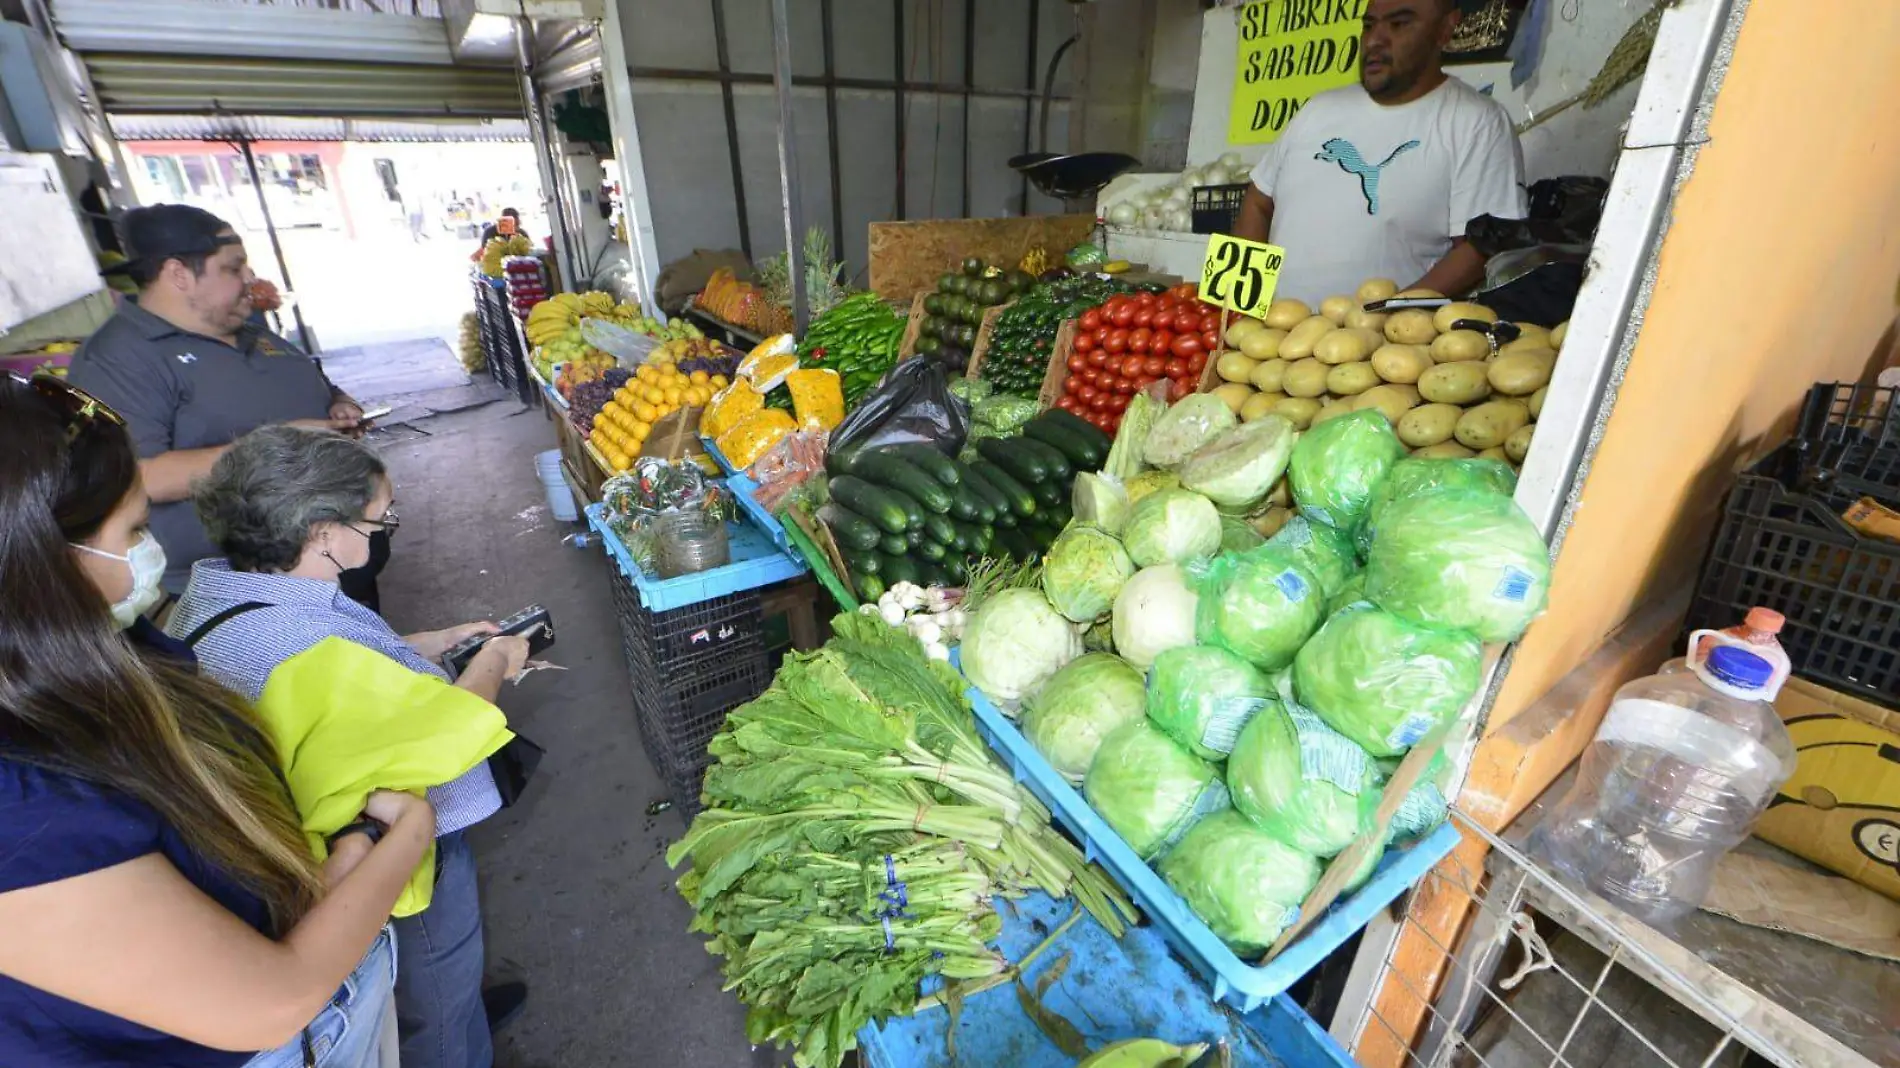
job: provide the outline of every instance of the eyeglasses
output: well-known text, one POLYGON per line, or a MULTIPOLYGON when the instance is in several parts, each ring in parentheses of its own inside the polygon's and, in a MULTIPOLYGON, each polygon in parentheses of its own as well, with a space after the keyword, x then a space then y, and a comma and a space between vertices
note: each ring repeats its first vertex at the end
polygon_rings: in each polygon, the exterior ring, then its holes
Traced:
POLYGON ((386 509, 381 519, 370 519, 366 518, 356 521, 361 523, 375 527, 387 534, 392 536, 400 527, 400 518, 392 506, 386 509))
POLYGON ((126 425, 123 417, 108 405, 81 389, 54 375, 43 373, 35 374, 29 378, 14 372, 7 372, 13 382, 31 389, 40 397, 58 409, 64 421, 67 440, 71 442, 86 428, 102 420, 122 428, 126 425))

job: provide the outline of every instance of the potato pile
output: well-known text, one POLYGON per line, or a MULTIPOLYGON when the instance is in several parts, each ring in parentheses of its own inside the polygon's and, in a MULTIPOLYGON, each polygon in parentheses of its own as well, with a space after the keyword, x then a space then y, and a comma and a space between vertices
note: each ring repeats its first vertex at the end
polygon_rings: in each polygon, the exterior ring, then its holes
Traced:
POLYGON ((1474 329, 1453 327, 1463 319, 1495 324, 1498 315, 1482 305, 1459 302, 1432 309, 1407 309, 1389 313, 1367 312, 1364 304, 1393 297, 1442 297, 1425 289, 1400 292, 1391 280, 1373 279, 1351 296, 1329 296, 1316 311, 1297 299, 1274 301, 1263 320, 1242 318, 1229 324, 1214 366, 1221 383, 1212 389, 1246 422, 1277 412, 1301 430, 1335 416, 1372 406, 1384 414, 1413 455, 1428 457, 1495 457, 1519 466, 1528 452, 1567 325, 1551 330, 1529 323, 1516 324, 1520 336, 1494 350, 1492 336, 1474 329))

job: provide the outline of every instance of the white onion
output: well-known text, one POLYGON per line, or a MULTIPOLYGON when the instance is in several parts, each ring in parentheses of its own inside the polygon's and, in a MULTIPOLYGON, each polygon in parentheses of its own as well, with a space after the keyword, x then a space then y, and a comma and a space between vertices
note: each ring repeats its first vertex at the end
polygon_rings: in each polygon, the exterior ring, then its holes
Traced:
POLYGON ((1246 183, 1251 181, 1251 167, 1242 163, 1229 168, 1228 183, 1246 183))
POLYGON ((1167 210, 1186 208, 1189 203, 1189 194, 1183 190, 1175 190, 1169 194, 1162 204, 1163 208, 1167 210))
POLYGON ((1149 205, 1142 210, 1140 226, 1147 229, 1162 229, 1165 216, 1165 209, 1157 205, 1149 205))
POLYGON ((1166 214, 1164 224, 1165 229, 1177 231, 1187 231, 1191 229, 1191 214, 1187 208, 1183 207, 1169 209, 1166 214))
POLYGON ((1125 200, 1111 206, 1108 211, 1108 221, 1112 224, 1122 226, 1131 226, 1139 219, 1140 211, 1134 204, 1125 200))
POLYGON ((1243 158, 1238 152, 1229 152, 1222 155, 1218 162, 1223 166, 1232 169, 1243 164, 1243 158))

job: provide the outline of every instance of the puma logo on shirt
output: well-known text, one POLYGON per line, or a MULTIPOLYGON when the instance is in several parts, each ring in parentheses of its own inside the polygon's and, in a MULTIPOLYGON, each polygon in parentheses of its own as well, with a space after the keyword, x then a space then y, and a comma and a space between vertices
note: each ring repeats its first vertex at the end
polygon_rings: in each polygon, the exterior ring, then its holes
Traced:
POLYGON ((1379 208, 1379 187, 1382 171, 1401 155, 1420 146, 1420 140, 1414 139, 1402 143, 1377 165, 1367 164, 1354 144, 1343 138, 1333 138, 1324 142, 1321 151, 1314 158, 1320 161, 1336 163, 1345 172, 1358 177, 1369 215, 1377 215, 1379 208))

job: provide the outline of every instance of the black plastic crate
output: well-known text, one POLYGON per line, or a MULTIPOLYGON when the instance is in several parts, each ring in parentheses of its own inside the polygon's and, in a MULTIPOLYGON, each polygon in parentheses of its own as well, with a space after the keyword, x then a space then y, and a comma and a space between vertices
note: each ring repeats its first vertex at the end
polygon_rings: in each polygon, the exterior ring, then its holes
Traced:
POLYGON ((1841 511, 1862 497, 1872 497, 1893 508, 1900 506, 1900 391, 1857 384, 1826 383, 1813 386, 1802 411, 1797 434, 1783 458, 1780 474, 1791 487, 1823 499, 1841 511))
POLYGON ((693 668, 707 661, 744 656, 764 656, 762 604, 756 591, 743 591, 675 609, 653 612, 641 604, 637 591, 619 568, 609 565, 610 581, 615 610, 630 667, 638 674, 662 675, 693 668))
POLYGON ((698 671, 659 678, 634 676, 631 696, 648 757, 676 794, 697 798, 700 778, 710 761, 706 748, 723 727, 727 712, 755 698, 770 685, 770 674, 762 654, 704 666, 698 671))
POLYGON ((1190 198, 1192 232, 1199 234, 1233 233, 1249 182, 1210 186, 1197 186, 1192 188, 1190 198))
POLYGON ((1803 468, 1799 443, 1793 441, 1738 478, 1700 574, 1688 617, 1689 627, 1727 627, 1742 619, 1749 608, 1760 604, 1787 617, 1779 639, 1799 676, 1900 709, 1900 545, 1861 536, 1841 520, 1834 500, 1799 490, 1798 472, 1803 468))

